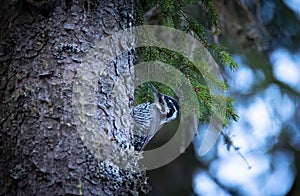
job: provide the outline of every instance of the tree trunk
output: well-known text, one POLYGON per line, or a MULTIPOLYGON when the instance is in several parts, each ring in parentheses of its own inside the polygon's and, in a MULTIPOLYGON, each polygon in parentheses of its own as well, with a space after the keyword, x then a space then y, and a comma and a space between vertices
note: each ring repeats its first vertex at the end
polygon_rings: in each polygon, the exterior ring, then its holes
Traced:
POLYGON ((41 1, 29 0, 3 0, 0 5, 1 16, 0 77, 0 99, 1 103, 0 130, 0 195, 80 195, 137 194, 148 189, 144 170, 136 167, 136 159, 126 160, 134 153, 130 150, 124 151, 114 142, 116 133, 128 133, 132 127, 129 100, 133 99, 133 64, 134 54, 131 50, 126 52, 112 62, 106 67, 97 67, 97 60, 85 58, 89 55, 102 56, 95 43, 118 31, 129 27, 133 22, 134 9, 132 0, 108 2, 92 0, 75 2, 71 0, 59 1, 45 0, 41 1), (80 88, 79 82, 88 82, 93 89, 95 99, 91 101, 80 88), (87 75, 84 81, 78 72, 84 66, 88 66, 92 70, 85 70, 93 76, 91 80, 87 75), (119 162, 128 161, 127 166, 122 168, 118 165, 116 157, 120 157, 119 162), (87 128, 92 134, 91 138, 85 138, 83 133, 87 128), (97 127, 91 127, 90 120, 96 122, 97 127), (119 87, 115 88, 114 83, 118 80, 119 87), (96 154, 97 145, 101 154, 96 154), (95 141, 95 138, 105 139, 102 141, 95 141), (88 148, 92 142, 94 149, 88 148), (102 148, 111 145, 109 150, 102 148), (92 110, 88 109, 91 102, 92 110), (76 112, 81 112, 79 117, 76 112))

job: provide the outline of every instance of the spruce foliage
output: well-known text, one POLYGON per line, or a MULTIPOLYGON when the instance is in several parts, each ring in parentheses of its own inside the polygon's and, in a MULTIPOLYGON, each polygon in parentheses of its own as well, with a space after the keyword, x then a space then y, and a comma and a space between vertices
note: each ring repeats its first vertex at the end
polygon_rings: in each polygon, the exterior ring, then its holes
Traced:
MULTIPOLYGON (((212 36, 220 34, 220 26, 218 14, 215 8, 212 0, 204 0, 200 1, 190 0, 186 1, 182 0, 175 1, 171 0, 136 0, 136 5, 137 21, 138 25, 149 24, 163 25, 166 26, 181 30, 188 33, 201 42, 204 47, 210 52, 219 64, 219 66, 229 66, 231 70, 236 70, 238 66, 226 49, 218 44, 212 42, 212 36), (186 6, 196 4, 194 3, 199 3, 201 9, 205 14, 207 19, 207 23, 203 24, 187 14, 185 10, 186 6), (212 31, 208 29, 215 29, 212 31)), ((211 73, 206 67, 209 67, 208 62, 203 62, 203 60, 199 60, 199 64, 196 65, 184 57, 175 52, 164 48, 152 47, 143 47, 136 50, 141 61, 159 61, 173 66, 180 70, 188 79, 192 85, 197 95, 199 102, 199 118, 201 122, 207 122, 210 116, 214 113, 218 113, 222 106, 218 105, 218 103, 223 102, 226 106, 224 119, 221 119, 225 128, 232 120, 238 121, 238 116, 235 111, 233 105, 234 103, 232 98, 213 94, 210 89, 207 83, 207 80, 222 90, 227 90, 229 86, 211 73), (196 68, 202 66, 201 72, 196 68), (220 102, 214 100, 221 100, 220 102)), ((138 104, 152 99, 150 90, 149 90, 146 85, 139 88, 136 93, 136 100, 138 104)), ((174 94, 167 86, 155 83, 159 90, 174 97, 174 94)), ((184 114, 190 111, 182 111, 184 114)))

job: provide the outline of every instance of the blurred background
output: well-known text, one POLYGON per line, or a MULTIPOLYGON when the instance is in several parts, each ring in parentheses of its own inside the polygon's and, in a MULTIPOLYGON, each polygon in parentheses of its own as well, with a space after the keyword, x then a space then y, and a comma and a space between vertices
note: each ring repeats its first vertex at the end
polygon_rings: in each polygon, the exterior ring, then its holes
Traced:
MULTIPOLYGON (((200 137, 196 137, 186 152, 164 167, 148 171, 152 188, 150 195, 300 195, 300 104, 300 0, 248 0, 240 1, 215 1, 223 28, 220 36, 213 38, 219 43, 228 48, 235 60, 239 65, 239 69, 234 72, 226 68, 223 69, 224 77, 231 87, 227 94, 235 99, 235 107, 240 117, 238 122, 234 122, 224 131, 231 139, 234 145, 238 150, 232 148, 228 150, 221 136, 219 141, 206 156, 198 156, 199 147, 202 141, 200 137)), ((201 11, 201 5, 187 7, 187 12, 200 21, 205 21, 205 17, 201 11)), ((203 124, 198 131, 205 129, 203 124)))

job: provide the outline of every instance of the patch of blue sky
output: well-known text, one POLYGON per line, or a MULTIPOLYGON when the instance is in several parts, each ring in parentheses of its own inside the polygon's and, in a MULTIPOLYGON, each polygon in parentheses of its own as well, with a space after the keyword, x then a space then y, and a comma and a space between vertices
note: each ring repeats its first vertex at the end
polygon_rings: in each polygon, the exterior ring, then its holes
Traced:
POLYGON ((230 78, 234 78, 234 80, 229 80, 228 82, 231 88, 232 86, 233 90, 233 91, 237 91, 241 93, 245 93, 249 91, 252 86, 254 82, 255 76, 254 72, 247 66, 244 63, 242 57, 241 57, 237 55, 233 55, 234 59, 239 65, 239 69, 233 72, 232 71, 228 71, 228 73, 230 76, 230 78))
POLYGON ((251 164, 252 162, 252 167, 250 171, 241 158, 238 154, 231 153, 214 161, 211 165, 210 168, 211 173, 214 173, 216 178, 224 185, 231 188, 235 188, 238 187, 239 191, 242 195, 285 195, 290 189, 293 184, 295 176, 295 171, 294 158, 292 153, 283 151, 276 151, 273 156, 264 153, 258 154, 247 154, 246 157, 251 164))
POLYGON ((285 49, 279 48, 281 49, 277 49, 271 53, 270 58, 273 67, 273 71, 274 77, 278 79, 279 81, 283 82, 291 87, 297 89, 300 93, 300 52, 299 52, 294 55, 285 49))
POLYGON ((204 196, 209 195, 228 196, 230 195, 220 188, 208 174, 207 172, 201 171, 197 171, 193 179, 193 184, 194 192, 198 195, 202 195, 204 196))
POLYGON ((300 19, 300 1, 298 0, 284 0, 283 2, 295 13, 298 19, 300 19))

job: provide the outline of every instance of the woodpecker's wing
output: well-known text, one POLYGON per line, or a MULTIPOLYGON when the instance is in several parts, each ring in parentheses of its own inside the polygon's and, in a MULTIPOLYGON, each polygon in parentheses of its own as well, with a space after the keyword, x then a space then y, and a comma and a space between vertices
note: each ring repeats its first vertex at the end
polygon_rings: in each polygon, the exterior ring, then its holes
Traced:
POLYGON ((134 145, 137 150, 142 150, 155 134, 161 127, 161 116, 159 111, 155 103, 144 103, 137 106, 133 109, 133 116, 135 124, 134 125, 134 145))

